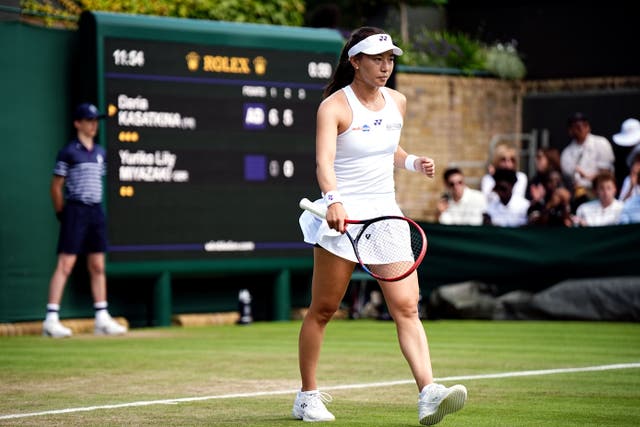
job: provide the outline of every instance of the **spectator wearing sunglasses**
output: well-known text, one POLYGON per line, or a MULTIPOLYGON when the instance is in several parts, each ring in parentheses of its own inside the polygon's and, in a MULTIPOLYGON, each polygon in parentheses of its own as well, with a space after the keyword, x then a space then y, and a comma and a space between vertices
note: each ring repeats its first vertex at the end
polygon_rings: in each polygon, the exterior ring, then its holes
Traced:
POLYGON ((438 204, 438 219, 441 224, 454 225, 483 225, 483 215, 486 210, 486 199, 482 192, 470 188, 465 185, 464 176, 461 170, 455 167, 451 167, 446 170, 443 175, 444 180, 447 190, 441 199, 438 204))
POLYGON ((514 145, 507 142, 497 144, 494 148, 491 161, 488 167, 488 173, 482 177, 480 188, 482 192, 486 196, 488 200, 497 199, 496 195, 493 191, 496 183, 494 178, 494 174, 497 169, 506 169, 514 171, 516 175, 516 181, 513 187, 513 194, 520 196, 524 198, 527 190, 528 182, 527 175, 519 170, 518 158, 519 158, 518 148, 514 145))

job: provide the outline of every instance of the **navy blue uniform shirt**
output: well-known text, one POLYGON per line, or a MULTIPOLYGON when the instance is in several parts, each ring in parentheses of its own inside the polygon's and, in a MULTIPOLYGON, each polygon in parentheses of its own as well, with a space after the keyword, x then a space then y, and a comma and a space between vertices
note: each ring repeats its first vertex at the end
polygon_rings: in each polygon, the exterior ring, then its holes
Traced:
POLYGON ((91 152, 76 139, 72 141, 59 151, 53 173, 55 175, 65 177, 65 200, 80 202, 86 204, 97 204, 101 203, 103 193, 102 178, 106 173, 106 153, 103 147, 95 143, 91 152))

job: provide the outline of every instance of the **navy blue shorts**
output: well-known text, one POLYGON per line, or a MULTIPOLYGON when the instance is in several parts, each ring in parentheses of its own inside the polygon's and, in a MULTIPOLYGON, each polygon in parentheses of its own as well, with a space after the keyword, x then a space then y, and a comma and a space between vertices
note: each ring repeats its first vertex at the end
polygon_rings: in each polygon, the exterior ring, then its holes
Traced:
POLYGON ((57 253, 76 254, 85 254, 106 252, 107 247, 105 215, 100 204, 88 205, 79 202, 67 201, 62 213, 57 253))

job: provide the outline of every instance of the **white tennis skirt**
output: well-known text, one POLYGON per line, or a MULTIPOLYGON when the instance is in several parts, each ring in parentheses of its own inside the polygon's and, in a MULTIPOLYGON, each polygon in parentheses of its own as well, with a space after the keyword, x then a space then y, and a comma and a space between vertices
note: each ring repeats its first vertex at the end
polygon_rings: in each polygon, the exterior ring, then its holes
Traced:
MULTIPOLYGON (((318 245, 336 255, 354 262, 358 262, 348 237, 329 227, 326 221, 305 210, 298 220, 306 243, 318 245)), ((343 204, 349 219, 358 220, 364 220, 387 215, 404 216, 397 204, 394 193, 381 195, 356 197, 352 196, 343 197, 343 204)), ((318 199, 313 202, 322 210, 327 209, 324 199, 318 199)))

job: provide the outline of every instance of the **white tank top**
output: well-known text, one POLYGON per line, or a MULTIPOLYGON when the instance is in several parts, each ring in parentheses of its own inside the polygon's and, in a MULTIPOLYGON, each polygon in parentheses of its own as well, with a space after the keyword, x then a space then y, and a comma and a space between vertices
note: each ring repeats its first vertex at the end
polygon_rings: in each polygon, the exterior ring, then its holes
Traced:
POLYGON ((398 146, 403 122, 402 116, 395 102, 385 88, 379 88, 386 103, 380 111, 372 111, 363 106, 357 98, 349 85, 342 89, 346 96, 352 111, 352 122, 346 131, 338 135, 336 154, 334 165, 337 181, 337 188, 343 196, 358 196, 394 194, 394 154, 398 146))

